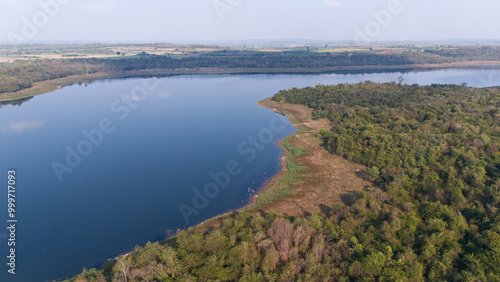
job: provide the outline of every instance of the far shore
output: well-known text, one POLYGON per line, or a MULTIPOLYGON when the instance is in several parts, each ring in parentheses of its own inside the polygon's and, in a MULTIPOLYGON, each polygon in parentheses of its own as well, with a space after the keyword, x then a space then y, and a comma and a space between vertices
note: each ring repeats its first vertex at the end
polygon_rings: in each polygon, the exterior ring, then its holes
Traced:
POLYGON ((386 70, 428 69, 431 68, 443 68, 473 66, 488 65, 492 66, 496 65, 500 66, 500 61, 468 61, 462 62, 436 64, 389 65, 351 66, 342 66, 326 68, 284 68, 266 69, 262 68, 234 69, 209 68, 189 69, 163 69, 137 70, 122 72, 100 72, 92 74, 71 76, 34 83, 33 87, 15 92, 8 92, 0 94, 0 102, 17 100, 52 92, 65 86, 77 83, 89 82, 91 81, 110 78, 121 78, 157 76, 190 75, 223 74, 303 74, 330 73, 338 71, 386 70))

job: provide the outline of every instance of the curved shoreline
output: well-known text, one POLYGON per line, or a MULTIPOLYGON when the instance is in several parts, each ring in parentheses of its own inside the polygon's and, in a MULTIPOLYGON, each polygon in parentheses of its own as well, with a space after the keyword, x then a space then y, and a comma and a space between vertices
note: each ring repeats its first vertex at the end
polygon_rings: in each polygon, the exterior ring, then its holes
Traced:
POLYGON ((286 139, 292 137, 300 132, 299 124, 292 121, 296 119, 290 117, 291 113, 280 112, 276 109, 269 106, 263 104, 264 101, 272 99, 268 98, 261 101, 256 102, 255 104, 262 107, 272 110, 276 113, 284 115, 290 123, 297 131, 288 136, 285 137, 277 142, 277 145, 281 147, 283 151, 283 154, 280 159, 281 166, 280 171, 266 181, 264 185, 259 188, 259 192, 253 196, 251 202, 246 205, 238 210, 243 210, 250 209, 256 204, 259 196, 269 190, 269 184, 273 181, 279 181, 279 180, 287 170, 286 160, 290 153, 286 147, 281 143, 286 139))
MULTIPOLYGON (((186 228, 183 230, 188 230, 194 228, 198 228, 202 230, 206 230, 216 224, 216 221, 221 220, 235 212, 244 211, 252 208, 260 194, 264 193, 268 187, 268 184, 272 181, 278 181, 280 177, 286 170, 286 165, 285 160, 289 153, 287 149, 283 146, 281 142, 285 139, 290 137, 298 133, 299 131, 298 125, 292 121, 294 118, 290 118, 289 114, 283 113, 261 103, 272 98, 268 98, 261 101, 256 102, 255 104, 262 107, 267 108, 274 111, 274 112, 282 114, 286 116, 292 126, 297 129, 297 131, 286 137, 282 139, 277 143, 283 150, 283 154, 281 158, 281 168, 275 175, 271 177, 266 181, 264 183, 255 195, 253 195, 250 201, 242 207, 229 211, 225 213, 214 216, 192 226, 186 228)), ((125 257, 131 254, 134 251, 132 250, 114 257, 109 258, 98 266, 100 268, 110 261, 117 260, 121 257, 125 257)), ((177 236, 176 234, 168 236, 158 242, 162 243, 177 236)), ((62 281, 67 281, 68 277, 64 277, 66 278, 62 278, 61 277, 62 281)))
MULTIPOLYGON (((207 224, 209 228, 212 223, 210 222, 219 220, 235 212, 241 211, 245 211, 252 208, 256 203, 258 197, 269 190, 269 184, 274 181, 279 181, 280 179, 287 170, 285 160, 291 153, 283 146, 282 141, 285 139, 293 136, 299 134, 300 130, 299 128, 302 124, 296 121, 296 117, 294 117, 292 113, 279 111, 275 108, 262 104, 263 101, 270 100, 269 98, 255 103, 256 105, 273 110, 275 112, 285 115, 293 127, 294 126, 298 131, 290 135, 279 141, 278 144, 283 150, 283 154, 281 158, 281 167, 280 171, 266 181, 256 194, 252 196, 251 201, 242 207, 214 217, 213 217, 186 229, 197 228, 205 229, 207 224)), ((178 73, 174 74, 172 73, 164 74, 160 71, 156 73, 130 74, 122 74, 114 76, 108 76, 108 74, 100 74, 98 77, 90 79, 86 75, 84 80, 69 82, 63 85, 61 85, 56 89, 72 84, 92 80, 105 79, 110 78, 151 76, 152 75, 186 75, 193 74, 197 75, 206 74, 252 74, 240 72, 234 73, 227 72, 215 73, 178 73)), ((131 252, 121 255, 114 259, 130 254, 131 252)), ((53 90, 35 95, 39 95, 55 91, 53 90)), ((0 94, 0 101, 2 101, 2 94, 0 94)), ((174 237, 176 235, 165 238, 166 239, 174 237)), ((444 66, 441 68, 446 68, 451 66, 444 66)), ((379 65, 378 67, 372 69, 380 69, 379 65)), ((272 74, 274 72, 267 72, 268 74, 272 74)), ((30 97, 34 95, 23 97, 21 98, 30 97)), ((76 77, 67 77, 71 79, 76 77)), ((390 70, 394 68, 386 68, 390 70)), ((399 65, 396 69, 401 67, 399 65)), ((289 73, 293 75, 293 72, 289 73)), ((251 212, 255 212, 252 209, 251 212)))
POLYGON ((443 68, 475 66, 500 66, 500 61, 465 61, 460 62, 437 64, 420 64, 398 65, 379 65, 357 66, 340 66, 325 68, 287 68, 265 69, 254 68, 250 69, 228 69, 210 68, 188 69, 162 69, 136 70, 124 72, 100 72, 92 74, 72 76, 39 82, 34 83, 32 87, 15 92, 0 93, 0 102, 7 102, 49 93, 68 85, 110 78, 125 78, 155 76, 194 75, 221 74, 310 74, 333 73, 339 71, 387 70, 431 69, 443 68))
POLYGON ((366 181, 358 176, 365 167, 350 162, 339 156, 332 155, 322 147, 322 140, 315 135, 320 129, 329 127, 331 123, 326 119, 312 121, 312 110, 304 105, 293 105, 271 101, 271 97, 255 103, 255 104, 286 116, 289 121, 298 131, 280 140, 277 144, 284 150, 281 159, 281 170, 269 179, 258 192, 252 197, 248 203, 240 208, 215 216, 189 228, 197 228, 204 230, 217 225, 226 217, 233 213, 242 211, 252 214, 271 210, 275 212, 293 216, 305 215, 313 212, 318 208, 327 207, 342 200, 342 196, 354 191, 359 192, 363 191, 368 187, 372 187, 373 183, 366 181), (301 173, 293 172, 287 169, 290 161, 306 170, 301 173), (292 148, 301 147, 307 152, 299 155, 294 155, 287 146, 292 148), (322 185, 314 180, 319 180, 329 185, 322 185), (288 142, 286 147, 283 142, 288 142), (259 203, 262 198, 263 202, 259 203))
MULTIPOLYGON (((263 184, 258 190, 256 194, 252 196, 246 204, 239 208, 229 211, 225 213, 214 216, 203 221, 193 226, 187 228, 187 230, 194 228, 199 228, 205 230, 215 225, 217 221, 222 219, 230 215, 235 212, 244 211, 248 211, 252 212, 252 209, 254 209, 259 197, 261 195, 269 190, 269 184, 273 181, 278 181, 285 174, 287 169, 285 160, 288 156, 290 152, 283 146, 282 141, 286 139, 299 133, 299 125, 293 122, 294 118, 290 117, 291 113, 284 113, 277 110, 273 108, 263 104, 264 101, 272 99, 267 97, 266 99, 253 103, 261 107, 269 109, 277 113, 285 115, 290 123, 297 131, 288 136, 285 137, 277 142, 277 145, 282 148, 283 154, 280 159, 280 170, 266 181, 263 184)), ((176 237, 174 235, 170 237, 176 237)))

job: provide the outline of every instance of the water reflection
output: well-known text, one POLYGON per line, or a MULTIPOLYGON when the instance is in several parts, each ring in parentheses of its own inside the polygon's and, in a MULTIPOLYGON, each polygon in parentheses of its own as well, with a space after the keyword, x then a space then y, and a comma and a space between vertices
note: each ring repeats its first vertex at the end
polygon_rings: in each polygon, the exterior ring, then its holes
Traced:
POLYGON ((25 98, 9 101, 0 101, 0 109, 5 106, 9 105, 16 106, 20 106, 24 103, 25 103, 33 98, 33 96, 25 98))
POLYGON ((12 122, 6 126, 4 125, 0 125, 0 129, 13 131, 16 132, 22 132, 26 130, 31 130, 41 128, 46 123, 42 120, 27 120, 25 121, 12 122))

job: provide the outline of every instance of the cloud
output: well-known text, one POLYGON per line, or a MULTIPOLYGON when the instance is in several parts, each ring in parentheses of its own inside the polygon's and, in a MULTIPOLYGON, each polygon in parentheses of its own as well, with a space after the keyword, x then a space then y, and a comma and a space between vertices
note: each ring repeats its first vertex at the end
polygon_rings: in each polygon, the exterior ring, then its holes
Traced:
POLYGON ((12 130, 10 131, 21 132, 25 130, 30 130, 39 128, 43 126, 44 125, 44 121, 40 120, 29 120, 31 121, 13 122, 8 125, 8 129, 12 130))
POLYGON ((324 4, 331 7, 337 7, 341 5, 338 1, 339 0, 324 0, 324 4))
POLYGON ((85 4, 85 8, 96 11, 102 11, 109 10, 113 9, 116 5, 115 1, 90 1, 92 2, 88 2, 85 4))

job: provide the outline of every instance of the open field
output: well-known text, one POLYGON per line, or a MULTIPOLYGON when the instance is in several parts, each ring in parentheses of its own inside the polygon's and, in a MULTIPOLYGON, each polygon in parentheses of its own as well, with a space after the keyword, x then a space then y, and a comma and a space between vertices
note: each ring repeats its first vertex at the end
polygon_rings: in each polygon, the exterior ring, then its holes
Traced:
POLYGON ((161 55, 188 55, 227 49, 227 47, 196 45, 189 45, 179 46, 171 44, 87 44, 83 45, 73 44, 34 44, 32 45, 10 45, 0 46, 0 62, 11 62, 17 60, 42 59, 94 58, 116 58, 126 56, 132 56, 142 52, 146 52, 150 54, 161 55))
POLYGON ((147 52, 148 54, 178 56, 195 56, 207 53, 226 50, 237 51, 270 52, 290 52, 329 53, 333 54, 347 52, 372 52, 384 54, 399 53, 407 51, 416 52, 423 52, 427 50, 439 48, 456 48, 452 46, 408 45, 393 46, 372 44, 372 46, 360 46, 329 44, 290 44, 277 47, 262 47, 258 45, 232 46, 196 44, 178 45, 167 43, 135 44, 107 44, 94 43, 90 44, 38 44, 16 45, 0 45, 0 63, 5 62, 12 62, 16 60, 45 59, 94 58, 116 58, 126 56, 133 56, 142 52, 147 52))

